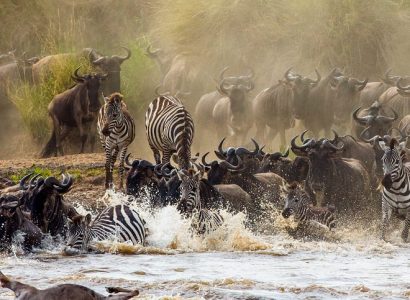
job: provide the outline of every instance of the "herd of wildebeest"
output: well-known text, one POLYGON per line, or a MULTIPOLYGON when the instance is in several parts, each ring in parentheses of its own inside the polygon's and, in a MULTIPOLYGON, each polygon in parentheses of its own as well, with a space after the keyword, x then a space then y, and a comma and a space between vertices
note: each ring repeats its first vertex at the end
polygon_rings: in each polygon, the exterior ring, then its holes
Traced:
MULTIPOLYGON (((7 97, 7 82, 29 81, 33 84, 41 84, 40 78, 47 76, 53 61, 72 56, 86 57, 96 69, 95 73, 79 75, 79 67, 71 75, 76 85, 52 98, 47 110, 54 126, 51 137, 41 153, 43 157, 64 155, 64 141, 73 130, 77 130, 80 142, 79 152, 85 152, 88 142, 93 152, 97 131, 106 152, 106 188, 113 188, 113 167, 118 154, 120 158, 120 189, 130 196, 129 201, 148 201, 152 209, 174 204, 182 214, 192 218, 193 234, 204 235, 224 225, 219 211, 246 212, 248 226, 257 232, 262 222, 275 222, 271 209, 279 210, 286 219, 293 214, 301 227, 315 221, 332 230, 337 224, 354 220, 377 220, 382 216, 382 239, 391 214, 406 220, 401 239, 407 240, 410 223, 410 172, 407 166, 407 143, 410 115, 410 77, 393 76, 389 70, 377 82, 355 79, 336 67, 323 77, 316 69, 316 78, 312 79, 290 69, 274 84, 262 90, 254 97, 250 96, 255 87, 254 72, 250 67, 246 75, 228 76, 229 68, 224 68, 216 80, 216 90, 200 96, 188 88, 193 78, 183 54, 165 60, 162 50, 147 47, 147 55, 159 64, 163 77, 156 91, 157 97, 147 108, 145 130, 155 160, 131 159, 126 152, 135 135, 135 124, 120 92, 121 64, 131 57, 131 51, 125 47, 126 56, 106 56, 88 47, 79 54, 61 54, 29 59, 16 59, 13 53, 0 56, 0 93, 3 103, 7 97), (204 150, 204 136, 215 145, 216 161, 204 150), (267 153, 278 134, 284 151, 267 153), (297 122, 301 133, 287 142, 286 131, 294 128, 297 122), (198 98, 192 117, 183 102, 198 98), (122 183, 122 168, 127 169, 125 190, 122 183), (204 153, 191 156, 192 145, 204 153), (104 95, 104 105, 99 101, 104 95)), ((91 250, 90 241, 105 239, 108 233, 120 232, 122 240, 145 244, 148 224, 127 204, 107 208, 91 221, 91 215, 82 216, 63 197, 73 184, 73 177, 64 173, 61 181, 54 177, 43 178, 29 173, 17 184, 12 184, 0 191, 0 234, 2 249, 9 249, 19 231, 23 233, 22 247, 27 251, 40 246, 45 235, 65 241, 70 249, 91 250)))
MULTIPOLYGON (((339 222, 348 222, 354 218, 367 221, 383 217, 382 239, 391 213, 406 220, 402 238, 406 241, 410 223, 409 172, 406 165, 408 126, 410 119, 410 77, 393 76, 389 70, 377 82, 355 79, 336 67, 324 77, 315 69, 316 78, 312 79, 288 69, 275 84, 250 97, 255 86, 253 69, 243 75, 227 76, 228 66, 219 73, 216 90, 205 94, 192 87, 200 85, 183 54, 168 58, 161 49, 153 50, 148 46, 146 54, 158 63, 163 77, 155 92, 158 97, 150 104, 146 116, 145 128, 149 144, 154 154, 155 162, 141 159, 130 160, 130 153, 125 157, 127 146, 134 140, 134 122, 120 93, 121 64, 131 57, 131 51, 125 47, 126 56, 106 56, 91 48, 85 48, 80 52, 19 59, 11 52, 0 56, 0 91, 2 111, 7 113, 11 103, 8 95, 10 84, 17 85, 21 82, 40 84, 49 76, 54 64, 65 59, 83 57, 95 68, 95 73, 80 75, 78 67, 71 75, 75 85, 52 98, 47 110, 54 126, 51 136, 41 153, 42 157, 64 155, 64 141, 75 130, 80 142, 79 152, 83 153, 88 143, 93 153, 97 132, 106 151, 106 188, 113 188, 113 165, 120 152, 120 188, 128 195, 130 203, 105 208, 93 221, 91 215, 83 216, 63 197, 75 182, 70 175, 63 174, 62 180, 30 174, 23 177, 17 185, 5 179, 0 198, 0 237, 2 250, 8 251, 17 240, 26 252, 40 246, 45 236, 50 236, 57 241, 66 243, 65 254, 94 250, 90 241, 106 239, 109 234, 119 234, 122 241, 145 245, 148 225, 129 204, 134 201, 148 200, 152 209, 175 204, 182 215, 192 217, 193 234, 208 234, 224 224, 219 209, 247 213, 247 226, 257 231, 262 222, 275 222, 271 209, 281 211, 284 218, 293 215, 302 227, 313 221, 331 229, 339 222), (281 146, 287 145, 286 131, 295 127, 298 120, 301 133, 290 140, 290 148, 295 157, 291 160, 289 147, 283 152, 268 153, 261 144, 275 147, 274 140, 279 134, 281 146), (190 156, 194 137, 196 148, 203 151, 205 136, 217 146, 214 152, 218 160, 209 160, 209 152, 190 156), (182 102, 198 98, 193 118, 182 102), (122 185, 122 171, 123 167, 127 170, 125 190, 122 185), (226 137, 237 146, 226 146, 226 137), (101 105, 101 94, 106 102, 101 105)), ((105 299, 92 291, 75 285, 64 285, 42 291, 11 280, 0 273, 0 284, 32 299, 68 298, 75 294, 92 299, 105 299)), ((139 292, 113 288, 109 291, 128 293, 114 297, 126 300, 139 292)))

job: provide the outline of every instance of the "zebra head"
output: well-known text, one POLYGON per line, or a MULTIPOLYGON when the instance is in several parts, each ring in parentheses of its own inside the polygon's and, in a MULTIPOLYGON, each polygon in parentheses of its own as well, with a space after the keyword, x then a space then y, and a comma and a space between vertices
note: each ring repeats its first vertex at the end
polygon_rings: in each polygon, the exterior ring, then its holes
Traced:
POLYGON ((391 187, 391 184, 400 177, 400 174, 403 167, 403 159, 402 155, 405 155, 404 148, 405 150, 406 141, 398 142, 395 138, 391 138, 388 146, 386 146, 386 139, 379 140, 379 145, 384 152, 382 159, 384 176, 382 183, 387 188, 391 187))
POLYGON ((123 116, 123 108, 125 107, 125 103, 123 101, 123 96, 119 93, 114 93, 108 97, 104 97, 105 102, 104 109, 104 124, 102 129, 102 133, 106 136, 108 136, 117 123, 121 123, 123 116))
POLYGON ((282 215, 284 218, 288 218, 299 211, 304 207, 308 206, 311 203, 310 198, 306 191, 301 188, 296 184, 298 183, 293 183, 287 187, 287 190, 288 194, 285 201, 285 205, 283 211, 282 210, 282 215))
POLYGON ((201 210, 200 195, 200 186, 201 172, 199 171, 195 173, 193 169, 188 171, 184 170, 181 170, 177 172, 178 177, 181 181, 180 190, 180 200, 177 207, 180 212, 187 214, 192 214, 196 210, 201 210))
POLYGON ((69 222, 69 226, 67 242, 67 246, 78 249, 85 250, 87 243, 87 230, 91 222, 91 214, 87 214, 86 216, 79 215, 72 218, 69 222))

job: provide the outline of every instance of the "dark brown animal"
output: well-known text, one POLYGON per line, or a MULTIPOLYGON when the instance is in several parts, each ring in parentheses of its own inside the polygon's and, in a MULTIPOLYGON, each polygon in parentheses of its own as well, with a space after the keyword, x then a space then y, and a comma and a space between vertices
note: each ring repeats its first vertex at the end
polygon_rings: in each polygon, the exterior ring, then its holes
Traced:
MULTIPOLYGON (((294 93, 293 88, 297 83, 293 85, 288 80, 279 80, 278 83, 260 92, 255 98, 252 103, 253 113, 253 117, 257 132, 256 133, 256 137, 259 141, 272 142, 278 133, 280 137, 280 145, 286 145, 285 131, 294 126, 295 122, 294 117, 294 93), (264 134, 269 129, 269 135, 264 134)), ((284 77, 287 78, 290 70, 285 73, 284 77)))
POLYGON ((0 281, 1 287, 12 290, 15 294, 17 300, 94 300, 103 300, 107 299, 116 300, 127 300, 139 295, 139 291, 135 290, 133 291, 121 288, 111 287, 105 289, 111 294, 119 294, 115 295, 104 296, 86 287, 74 284, 63 284, 42 290, 40 290, 32 286, 16 281, 10 279, 2 273, 0 271, 0 281))
POLYGON ((42 151, 41 157, 48 157, 54 155, 64 155, 63 147, 62 143, 71 131, 76 127, 79 131, 79 135, 81 139, 81 146, 80 153, 84 152, 86 143, 90 135, 91 152, 95 151, 94 150, 96 131, 95 125, 98 112, 101 106, 99 99, 99 90, 101 81, 105 79, 105 75, 95 74, 84 75, 82 76, 78 75, 78 67, 71 78, 76 82, 75 86, 58 95, 53 98, 48 107, 48 111, 53 123, 53 131, 50 139, 42 151))
MULTIPOLYGON (((398 113, 398 120, 401 120, 405 116, 410 113, 410 85, 406 86, 402 86, 404 79, 401 79, 397 82, 396 87, 392 87, 388 89, 381 95, 379 100, 382 106, 391 108, 398 113)), ((399 121, 395 121, 392 125, 397 126, 399 121)))

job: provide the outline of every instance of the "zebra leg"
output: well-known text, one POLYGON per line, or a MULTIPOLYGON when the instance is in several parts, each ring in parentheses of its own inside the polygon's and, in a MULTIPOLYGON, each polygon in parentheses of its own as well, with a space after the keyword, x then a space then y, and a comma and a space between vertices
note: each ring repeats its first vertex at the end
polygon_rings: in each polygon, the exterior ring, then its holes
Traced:
POLYGON ((124 170, 125 170, 124 166, 124 162, 127 150, 127 147, 126 147, 122 149, 121 149, 120 153, 119 162, 119 172, 120 182, 119 189, 123 190, 123 184, 124 170))
POLYGON ((105 146, 106 162, 105 166, 106 174, 105 188, 108 189, 109 189, 112 183, 112 170, 111 166, 112 154, 113 151, 110 146, 106 144, 105 146))
POLYGON ((385 236, 387 226, 391 216, 391 209, 385 200, 382 200, 382 222, 381 235, 381 239, 385 241, 386 241, 385 236))
POLYGON ((115 147, 112 152, 112 154, 110 164, 110 172, 111 176, 110 178, 111 182, 110 183, 111 187, 114 187, 113 182, 113 175, 115 162, 116 162, 119 151, 118 147, 115 147))
POLYGON ((170 151, 170 150, 166 148, 166 150, 165 148, 163 152, 162 163, 164 164, 170 162, 172 151, 170 151))
POLYGON ((404 226, 401 236, 403 242, 407 242, 410 226, 410 210, 408 213, 407 211, 406 217, 404 223, 405 223, 404 226))

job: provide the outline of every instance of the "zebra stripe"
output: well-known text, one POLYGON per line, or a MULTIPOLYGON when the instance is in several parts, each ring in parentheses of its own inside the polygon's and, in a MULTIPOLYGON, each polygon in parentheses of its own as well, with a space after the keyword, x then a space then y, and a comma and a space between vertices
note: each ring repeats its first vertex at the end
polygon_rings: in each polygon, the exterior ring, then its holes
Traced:
POLYGON ((392 139, 390 143, 390 147, 387 147, 383 141, 378 142, 385 153, 382 158, 383 168, 384 172, 382 198, 382 239, 385 239, 385 234, 387 226, 393 212, 398 215, 405 217, 405 222, 401 237, 405 242, 407 239, 410 226, 410 168, 404 164, 401 153, 405 146, 404 142, 397 145, 396 139, 392 139))
POLYGON ((84 251, 88 250, 89 245, 91 241, 100 241, 115 238, 120 242, 126 242, 131 241, 133 245, 141 244, 145 244, 146 233, 145 222, 136 211, 126 205, 116 205, 105 209, 97 216, 95 220, 89 223, 85 222, 71 226, 69 232, 69 240, 68 245, 74 248, 80 249, 84 251))
POLYGON ((192 117, 183 105, 181 101, 174 97, 170 96, 160 96, 150 103, 145 116, 145 122, 146 132, 150 148, 153 152, 157 164, 161 163, 161 157, 160 152, 162 152, 162 163, 169 163, 172 154, 176 152, 178 156, 178 163, 180 168, 186 170, 190 167, 191 151, 190 149, 194 135, 194 125, 192 117))
POLYGON ((329 208, 319 207, 312 207, 310 198, 306 192, 295 187, 289 192, 289 193, 286 199, 285 206, 282 215, 286 218, 294 214, 294 219, 298 222, 302 223, 315 222, 327 226, 330 230, 336 227, 336 223, 334 215, 333 210, 329 208))
POLYGON ((123 189, 124 163, 127 147, 131 144, 135 137, 135 126, 134 121, 128 112, 125 103, 121 100, 123 99, 122 95, 118 93, 114 93, 109 98, 105 98, 105 104, 101 107, 98 118, 98 128, 100 139, 106 155, 106 189, 111 186, 113 181, 112 174, 115 162, 119 153, 120 154, 119 161, 120 161, 119 168, 120 183, 119 188, 123 189))

